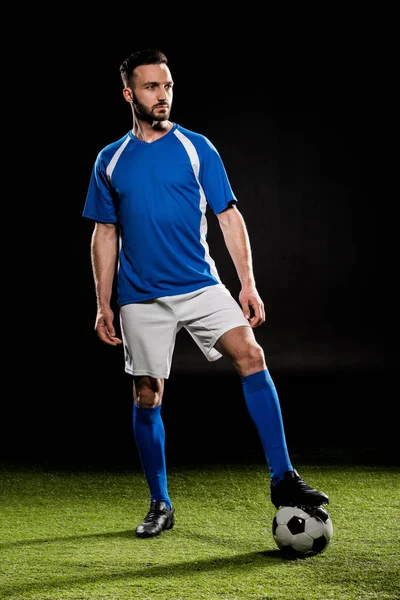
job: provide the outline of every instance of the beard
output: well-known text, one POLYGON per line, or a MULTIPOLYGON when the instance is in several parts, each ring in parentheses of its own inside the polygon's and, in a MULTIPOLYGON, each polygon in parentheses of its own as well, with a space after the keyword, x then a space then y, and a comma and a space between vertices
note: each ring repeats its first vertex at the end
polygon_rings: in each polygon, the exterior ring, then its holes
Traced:
POLYGON ((161 122, 169 119, 170 113, 170 107, 165 105, 156 105, 150 108, 147 106, 141 103, 135 97, 133 106, 136 117, 140 120, 150 123, 157 122, 161 122))

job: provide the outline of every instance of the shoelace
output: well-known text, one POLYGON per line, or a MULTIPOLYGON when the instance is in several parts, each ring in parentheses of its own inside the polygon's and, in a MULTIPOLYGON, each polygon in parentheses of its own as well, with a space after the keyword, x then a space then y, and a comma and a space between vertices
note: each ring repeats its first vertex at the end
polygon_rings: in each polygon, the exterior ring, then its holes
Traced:
POLYGON ((298 483, 298 487, 303 491, 312 491, 312 490, 311 486, 310 486, 303 481, 301 481, 298 483))
POLYGON ((296 480, 294 480, 299 488, 304 491, 314 491, 314 488, 308 484, 300 477, 296 480))
POLYGON ((159 516, 163 514, 163 511, 159 509, 155 506, 151 506, 149 511, 145 519, 144 518, 144 522, 150 522, 154 520, 159 516))

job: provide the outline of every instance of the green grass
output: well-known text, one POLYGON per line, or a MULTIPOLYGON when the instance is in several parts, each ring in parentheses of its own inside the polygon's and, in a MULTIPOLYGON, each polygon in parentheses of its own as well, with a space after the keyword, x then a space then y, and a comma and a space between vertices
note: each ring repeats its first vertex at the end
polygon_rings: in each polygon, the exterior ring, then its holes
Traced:
POLYGON ((134 537, 134 528, 144 517, 148 508, 147 486, 140 471, 53 470, 35 467, 0 467, 0 600, 34 599, 39 600, 115 600, 119 599, 154 600, 400 600, 400 545, 400 483, 399 470, 394 466, 298 464, 297 469, 306 480, 329 493, 331 502, 328 508, 334 529, 332 541, 323 553, 306 559, 286 560, 278 549, 270 531, 275 510, 270 502, 266 469, 263 465, 237 466, 228 465, 170 468, 169 488, 176 510, 176 526, 155 539, 142 540, 134 537))

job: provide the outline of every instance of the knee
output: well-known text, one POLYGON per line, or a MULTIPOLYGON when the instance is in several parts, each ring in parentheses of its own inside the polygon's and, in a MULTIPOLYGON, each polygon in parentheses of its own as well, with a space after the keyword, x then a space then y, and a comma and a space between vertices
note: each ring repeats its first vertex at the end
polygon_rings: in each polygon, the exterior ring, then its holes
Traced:
POLYGON ((133 392, 135 404, 140 408, 149 409, 155 408, 161 405, 162 401, 164 386, 164 381, 161 379, 157 379, 149 377, 135 378, 133 392))
POLYGON ((244 377, 253 373, 261 371, 266 369, 266 365, 265 356, 263 349, 258 343, 247 344, 243 351, 238 358, 235 366, 241 377, 244 377))

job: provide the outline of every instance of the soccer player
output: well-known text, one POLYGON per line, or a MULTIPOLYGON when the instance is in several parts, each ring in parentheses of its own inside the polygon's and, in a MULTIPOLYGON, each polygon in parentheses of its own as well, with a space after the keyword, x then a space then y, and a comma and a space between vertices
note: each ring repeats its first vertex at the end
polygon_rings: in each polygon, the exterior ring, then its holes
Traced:
POLYGON ((257 291, 248 232, 220 155, 209 139, 170 120, 174 85, 167 58, 159 49, 135 51, 119 65, 124 98, 132 110, 133 128, 120 139, 109 144, 100 151, 94 163, 82 216, 95 221, 91 242, 91 259, 97 303, 95 329, 101 341, 112 346, 123 344, 125 370, 133 378, 133 433, 149 490, 150 505, 147 515, 134 531, 139 538, 153 537, 175 526, 175 510, 169 495, 165 451, 165 432, 161 411, 165 379, 169 377, 177 333, 184 327, 209 362, 224 356, 230 360, 237 373, 249 414, 255 424, 269 469, 270 498, 276 508, 290 504, 310 507, 328 503, 328 496, 306 483, 292 466, 287 447, 278 395, 265 361, 264 351, 255 338, 254 329, 265 322, 264 304, 257 291), (220 278, 206 240, 207 229, 206 208, 217 217, 225 243, 241 284, 239 299, 235 300, 220 278), (111 300, 115 276, 117 279, 117 296, 121 338, 116 335, 111 300))

